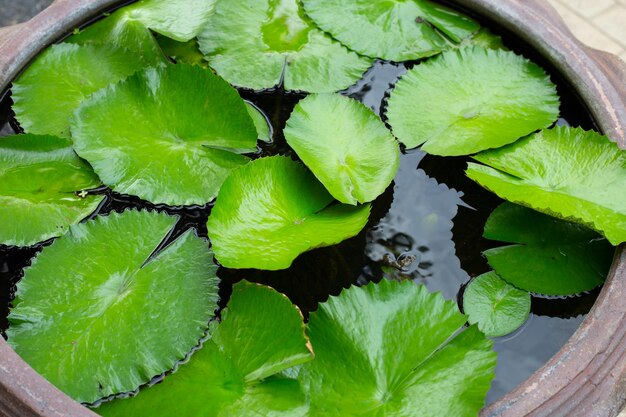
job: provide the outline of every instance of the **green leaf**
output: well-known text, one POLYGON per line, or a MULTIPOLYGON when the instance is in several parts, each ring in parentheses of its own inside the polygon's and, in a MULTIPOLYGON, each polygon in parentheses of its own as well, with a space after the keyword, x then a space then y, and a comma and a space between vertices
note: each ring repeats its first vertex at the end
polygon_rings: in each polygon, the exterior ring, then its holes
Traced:
POLYGON ((315 27, 305 16, 296 0, 243 0, 234 2, 221 1, 216 4, 215 13, 199 37, 200 47, 213 69, 233 85, 255 89, 271 88, 282 83, 286 89, 313 92, 332 92, 346 88, 358 80, 371 64, 372 60, 364 58, 349 50, 315 27))
POLYGON ((148 69, 99 92, 81 105, 72 121, 72 135, 77 153, 90 162, 104 183, 120 193, 135 195, 152 202, 173 205, 205 204, 215 197, 222 183, 232 169, 248 162, 248 158, 237 153, 256 150, 256 130, 243 101, 232 87, 208 70, 184 64, 148 69))
POLYGON ((518 329, 529 317, 531 305, 531 297, 528 292, 518 289, 502 280, 497 273, 492 271, 479 276, 470 281, 464 292, 463 299, 463 310, 467 315, 471 324, 477 324, 479 329, 488 337, 497 337, 507 335, 518 329))
POLYGON ((230 268, 249 268, 276 270, 287 268, 298 255, 313 248, 334 245, 359 233, 367 222, 370 210, 370 205, 355 207, 343 205, 329 205, 334 199, 304 166, 282 156, 258 159, 232 173, 224 183, 207 222, 208 232, 217 259, 224 266, 230 268))
POLYGON ((313 358, 308 339, 304 333, 303 319, 298 309, 284 296, 267 287, 244 282, 235 285, 228 307, 222 314, 222 323, 212 328, 212 336, 199 351, 195 352, 188 363, 183 365, 174 373, 166 377, 162 383, 140 391, 136 397, 105 403, 95 411, 106 417, 160 417, 195 417, 200 416, 223 417, 238 416, 305 417, 307 409, 299 383, 295 380, 278 374, 288 368, 309 361, 313 358))
POLYGON ((469 38, 462 41, 459 47, 476 46, 487 49, 498 49, 508 51, 509 49, 505 46, 501 37, 496 35, 487 28, 482 28, 469 38))
POLYGON ((496 148, 510 143, 536 130, 550 126, 558 117, 559 100, 554 86, 544 71, 535 64, 512 52, 471 47, 445 53, 436 58, 424 62, 410 70, 398 81, 388 101, 387 117, 396 137, 410 149, 423 144, 422 149, 428 153, 447 156, 472 154, 489 148, 496 148))
POLYGON ((255 126, 259 140, 266 142, 271 142, 273 134, 273 129, 269 120, 266 116, 257 106, 250 102, 246 101, 247 111, 253 122, 255 126))
POLYGON ((137 52, 144 56, 146 60, 152 63, 162 62, 165 58, 150 29, 160 34, 179 42, 191 41, 202 30, 213 11, 215 0, 141 0, 116 11, 111 15, 91 25, 69 38, 67 42, 83 44, 91 43, 99 45, 110 44, 137 52))
POLYGON ((69 233, 43 250, 26 270, 24 278, 18 283, 17 297, 9 317, 11 325, 7 332, 9 342, 19 355, 44 377, 79 402, 91 402, 110 395, 133 390, 153 377, 170 369, 194 347, 205 331, 217 305, 217 268, 213 263, 206 242, 187 232, 152 258, 151 255, 176 222, 176 218, 154 212, 128 211, 122 214, 113 214, 73 227, 69 233))
POLYGON ((395 61, 406 61, 431 56, 449 48, 449 39, 456 44, 480 29, 480 25, 472 19, 446 7, 423 0, 353 0, 349 1, 335 0, 303 0, 304 10, 320 28, 351 49, 363 55, 395 61))
POLYGON ((145 66, 145 62, 136 54, 116 48, 105 46, 60 44, 51 46, 38 57, 14 83, 12 89, 13 109, 21 126, 26 132, 70 138, 69 121, 75 109, 93 93, 132 74, 145 66))
POLYGON ((614 249, 607 241, 595 232, 577 224, 557 219, 529 209, 509 203, 504 203, 493 211, 485 225, 484 238, 517 244, 486 250, 484 254, 492 267, 503 279, 519 288, 535 293, 550 295, 572 295, 593 289, 603 283, 612 262, 614 249))
POLYGON ((504 148, 481 153, 473 158, 489 166, 470 163, 466 173, 472 179, 504 199, 565 220, 581 223, 600 232, 614 245, 626 242, 626 151, 619 149, 617 145, 598 133, 577 128, 559 127, 553 129, 541 131, 504 148))
POLYGON ((297 104, 288 121, 284 130, 286 141, 296 152, 300 158, 337 200, 349 204, 362 203, 372 201, 385 191, 393 179, 399 167, 400 153, 398 143, 383 123, 372 111, 362 104, 350 98, 336 94, 310 95, 297 104))
POLYGON ((82 197, 77 193, 84 190, 98 187, 101 183, 90 167, 73 152, 70 140, 49 136, 40 136, 27 134, 13 136, 0 139, 0 245, 28 246, 64 234, 69 226, 77 223, 94 211, 104 197, 91 195, 82 197))
POLYGON ((204 68, 208 68, 208 64, 204 59, 204 55, 200 52, 197 39, 192 39, 186 42, 180 42, 162 35, 157 34, 156 39, 164 54, 178 62, 181 62, 200 66, 204 68))
POLYGON ((419 286, 410 281, 399 282, 383 280, 379 283, 345 290, 337 297, 332 297, 310 316, 308 331, 316 356, 315 360, 303 366, 300 377, 308 388, 311 411, 309 416, 413 416, 418 411, 419 416, 476 416, 482 407, 494 373, 496 354, 491 349, 493 344, 474 326, 463 330, 466 320, 453 301, 445 301, 440 294, 430 294, 424 286, 419 286))

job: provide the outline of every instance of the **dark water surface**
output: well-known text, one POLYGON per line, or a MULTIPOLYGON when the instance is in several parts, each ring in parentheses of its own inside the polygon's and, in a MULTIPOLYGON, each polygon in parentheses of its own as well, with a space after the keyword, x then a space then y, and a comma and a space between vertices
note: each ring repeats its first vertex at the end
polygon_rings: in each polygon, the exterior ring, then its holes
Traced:
MULTIPOLYGON (((235 270, 220 268, 218 273, 222 280, 220 291, 223 307, 230 295, 232 284, 242 279, 268 284, 285 293, 308 315, 322 301, 351 285, 384 279, 410 279, 424 284, 432 291, 439 291, 448 299, 459 299, 462 288, 470 278, 490 270, 480 252, 495 244, 481 238, 483 227, 488 215, 502 201, 465 178, 466 157, 432 157, 418 150, 403 152, 400 169, 392 185, 374 203, 369 224, 359 235, 333 247, 317 249, 301 255, 289 269, 281 271, 235 270), (398 263, 405 267, 398 270, 398 263)), ((496 376, 486 401, 493 402, 528 377, 556 353, 577 328, 597 296, 597 291, 582 297, 552 300, 533 297, 531 317, 524 326, 512 335, 495 339, 495 349, 499 354, 496 376)), ((264 111, 274 128, 273 143, 261 145, 255 157, 281 153, 297 158, 285 144, 282 129, 291 111, 303 94, 286 93, 278 89, 271 91, 254 92, 242 90, 241 95, 264 111)), ((169 242, 189 227, 196 227, 198 235, 206 237, 206 221, 212 206, 181 208, 155 206, 133 197, 122 196, 105 189, 94 191, 106 194, 107 198, 96 214, 101 215, 131 207, 163 211, 182 217, 169 242)), ((384 104, 391 85, 406 71, 408 65, 377 62, 358 83, 343 93, 363 102, 384 118, 384 104)), ((21 277, 25 267, 41 248, 10 248, 0 246, 0 331, 7 328, 6 318, 15 285, 21 277)), ((585 108, 558 74, 528 48, 506 36, 505 41, 509 47, 533 60, 551 72, 562 100, 562 117, 558 122, 592 129, 594 125, 585 108)), ((13 132, 8 123, 12 117, 9 95, 0 102, 0 136, 13 132)))

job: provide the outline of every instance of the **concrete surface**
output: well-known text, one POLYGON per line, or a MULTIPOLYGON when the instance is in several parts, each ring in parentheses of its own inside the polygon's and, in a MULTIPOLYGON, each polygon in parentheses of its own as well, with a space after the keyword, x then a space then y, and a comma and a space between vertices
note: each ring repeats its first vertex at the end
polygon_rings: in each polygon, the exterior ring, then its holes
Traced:
POLYGON ((52 0, 0 0, 0 27, 11 25, 27 20, 52 3, 52 0))

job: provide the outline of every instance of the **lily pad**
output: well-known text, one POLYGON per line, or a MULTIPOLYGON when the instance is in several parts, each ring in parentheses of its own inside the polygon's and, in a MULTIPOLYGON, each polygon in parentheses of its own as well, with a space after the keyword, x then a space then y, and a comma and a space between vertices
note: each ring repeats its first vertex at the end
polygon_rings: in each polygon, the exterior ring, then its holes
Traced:
POLYGON ((77 223, 96 210, 103 197, 92 195, 80 195, 79 191, 99 187, 101 183, 88 164, 81 160, 73 151, 69 140, 50 136, 41 136, 25 134, 0 139, 0 245, 28 246, 64 234, 70 225, 77 223))
POLYGON ((444 6, 424 0, 353 0, 349 1, 335 0, 302 0, 307 15, 322 29, 351 49, 363 55, 395 61, 406 61, 431 56, 449 48, 449 40, 458 43, 480 29, 480 25, 472 19, 444 6))
POLYGON ((72 134, 77 154, 89 161, 104 183, 120 193, 135 195, 150 202, 177 205, 205 204, 216 196, 221 185, 232 169, 248 162, 247 158, 238 153, 256 151, 256 130, 244 103, 235 90, 219 77, 202 68, 184 64, 148 69, 99 92, 81 105, 72 121, 72 134))
POLYGON ((503 280, 494 272, 488 272, 473 279, 465 289, 463 297, 463 308, 471 324, 477 324, 479 329, 488 337, 497 337, 507 335, 518 329, 529 317, 531 305, 531 297, 529 293, 514 287, 503 280))
POLYGON ((213 11, 215 0, 140 0, 119 10, 82 30, 66 40, 68 42, 83 44, 93 43, 99 45, 108 44, 138 52, 149 62, 154 63, 166 60, 150 29, 160 34, 179 42, 191 41, 202 30, 213 11))
POLYGON ((242 417, 262 416, 281 417, 304 417, 308 414, 304 396, 297 381, 279 374, 284 370, 311 360, 313 356, 304 329, 303 319, 298 309, 284 296, 267 287, 244 282, 236 285, 227 308, 222 314, 222 323, 212 327, 212 336, 199 351, 195 352, 188 363, 183 365, 174 373, 166 377, 162 383, 140 391, 136 397, 104 403, 96 411, 104 417, 154 417, 165 416, 193 417, 202 416, 225 417, 235 416, 242 417))
POLYGON ((91 402, 110 395, 133 390, 153 377, 170 369, 194 347, 205 331, 217 305, 217 269, 205 242, 188 231, 156 255, 151 255, 176 222, 176 218, 154 212, 128 211, 122 214, 115 213, 71 228, 70 232, 43 250, 26 270, 24 278, 18 283, 16 299, 9 317, 8 341, 18 354, 45 378, 79 402, 91 402))
POLYGON ((603 237, 581 225, 557 219, 515 204, 504 203, 493 211, 485 225, 484 238, 516 244, 490 249, 484 252, 490 265, 503 279, 517 287, 534 293, 563 296, 576 294, 593 289, 603 283, 611 265, 614 249, 603 237))
POLYGON ((204 60, 204 56, 199 49, 198 42, 195 38, 185 42, 181 42, 162 35, 157 34, 156 39, 158 44, 166 56, 170 57, 177 62, 187 63, 193 65, 198 65, 204 68, 208 68, 208 63, 204 60))
POLYGON ((310 22, 301 9, 297 0, 242 0, 234 2, 218 2, 206 28, 199 36, 200 47, 212 67, 223 77, 233 85, 255 89, 265 89, 281 85, 288 90, 301 90, 311 92, 332 92, 344 89, 356 82, 372 64, 372 60, 357 55, 318 29, 310 22))
POLYGON ((626 151, 619 149, 617 145, 598 133, 577 128, 559 127, 534 134, 504 148, 481 153, 473 158, 487 166, 472 163, 468 164, 467 175, 484 187, 507 200, 559 218, 580 223, 601 232, 614 246, 626 240, 626 151))
POLYGON ((125 50, 107 46, 61 44, 51 46, 38 57, 14 83, 12 89, 13 109, 22 128, 30 133, 70 138, 69 121, 75 109, 93 93, 132 74, 146 65, 140 56, 125 50))
POLYGON ((557 119, 559 112, 559 101, 555 87, 541 68, 513 52, 470 47, 444 53, 411 69, 398 81, 388 101, 387 117, 396 137, 410 149, 423 144, 422 149, 428 153, 447 156, 472 154, 490 148, 501 147, 535 131, 549 126, 557 119))
POLYGON ((257 106, 250 102, 246 101, 247 111, 253 122, 255 126, 258 136, 258 140, 266 142, 271 142, 273 134, 273 129, 269 120, 266 116, 257 106))
POLYGON ((207 222, 208 232, 217 260, 224 266, 230 268, 251 268, 269 270, 287 269, 298 255, 313 248, 334 245, 359 233, 367 222, 371 206, 329 205, 334 199, 304 166, 286 157, 275 156, 258 159, 232 173, 224 183, 207 222))
POLYGON ((372 201, 385 191, 393 179, 399 167, 400 153, 399 145, 381 120, 372 111, 362 104, 350 98, 337 94, 310 95, 297 104, 286 124, 284 131, 286 141, 333 196, 342 203, 354 204, 372 201))
POLYGON ((496 353, 492 351, 492 343, 474 326, 463 329, 466 320, 453 301, 445 301, 441 294, 430 294, 425 287, 409 281, 400 282, 383 280, 379 283, 345 290, 337 297, 332 297, 310 316, 307 330, 316 354, 315 360, 301 367, 301 379, 308 388, 311 411, 309 416, 412 416, 418 412, 420 416, 476 416, 484 404, 496 363, 496 353))

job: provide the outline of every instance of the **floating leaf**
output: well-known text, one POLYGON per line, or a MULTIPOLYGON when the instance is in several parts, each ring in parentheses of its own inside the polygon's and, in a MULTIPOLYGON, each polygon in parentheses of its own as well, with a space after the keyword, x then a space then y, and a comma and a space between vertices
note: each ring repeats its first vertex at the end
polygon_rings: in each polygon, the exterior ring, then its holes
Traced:
POLYGON ((81 197, 78 192, 100 186, 100 181, 89 166, 73 152, 70 140, 49 136, 40 136, 28 134, 12 136, 0 139, 0 244, 22 246, 27 246, 65 234, 69 225, 78 223, 97 208, 103 197, 91 195, 81 197))
POLYGON ((69 138, 69 121, 75 109, 90 95, 100 89, 127 77, 145 66, 145 62, 138 55, 119 49, 106 46, 60 44, 51 46, 38 57, 14 83, 12 89, 13 109, 21 126, 27 133, 46 134, 69 138))
POLYGON ((315 360, 303 366, 300 376, 310 395, 311 416, 413 416, 417 413, 421 416, 476 416, 483 405, 494 373, 496 355, 491 349, 493 344, 474 326, 463 330, 466 320, 453 301, 445 301, 440 294, 430 294, 424 286, 419 286, 410 281, 399 282, 383 280, 379 283, 344 290, 339 297, 332 297, 310 316, 308 331, 316 356, 315 360))
POLYGON ((477 323, 478 327, 486 336, 493 337, 503 336, 511 333, 518 329, 529 317, 531 305, 531 296, 527 291, 523 291, 507 283, 492 271, 474 278, 465 289, 463 297, 463 308, 468 317, 471 324, 477 323))
POLYGON ((77 153, 89 161, 104 183, 121 193, 135 195, 152 202, 173 205, 204 204, 214 198, 222 183, 232 169, 248 162, 247 158, 237 153, 255 150, 257 133, 243 101, 232 87, 208 70, 184 64, 148 69, 97 93, 78 109, 72 122, 72 133, 77 153))
POLYGON ((577 128, 558 127, 534 134, 504 148, 481 153, 473 158, 489 166, 483 166, 472 163, 468 164, 467 175, 476 182, 505 199, 553 216, 581 223, 604 234, 614 246, 626 240, 626 152, 619 149, 617 145, 598 133, 577 128))
POLYGON ((199 36, 200 47, 212 67, 231 84, 254 89, 271 88, 282 83, 286 89, 314 92, 332 92, 346 88, 358 80, 371 64, 372 60, 364 58, 349 50, 315 27, 304 15, 296 0, 243 0, 234 2, 218 2, 206 28, 199 36))
POLYGON ((192 39, 186 42, 180 42, 162 35, 157 34, 156 39, 160 47, 165 54, 173 59, 177 62, 187 63, 193 65, 198 65, 204 68, 208 68, 208 64, 204 59, 204 55, 200 52, 197 39, 192 39))
POLYGON ((349 1, 335 0, 303 0, 304 9, 320 28, 353 50, 367 56, 395 61, 406 61, 434 55, 449 48, 449 39, 456 43, 480 29, 480 25, 470 18, 448 8, 425 0, 400 1, 396 0, 353 0, 349 1))
POLYGON ((571 295, 590 290, 602 284, 611 265, 614 249, 607 241, 595 232, 577 224, 557 219, 529 209, 509 203, 504 203, 493 211, 485 225, 484 238, 517 244, 486 250, 484 254, 492 267, 503 279, 519 288, 535 293, 550 295, 571 295))
POLYGON ((509 50, 504 44, 502 39, 500 36, 496 35, 487 28, 482 28, 469 38, 465 39, 458 47, 476 46, 487 49, 494 49, 509 50))
POLYGON ((392 181, 399 167, 400 152, 398 143, 380 119, 369 109, 362 104, 350 98, 336 94, 312 95, 300 101, 296 106, 287 122, 284 134, 287 142, 296 152, 300 158, 336 199, 343 203, 352 204, 368 202, 382 194, 392 181))
POLYGON ((255 126, 259 140, 266 142, 271 142, 273 133, 271 123, 265 115, 257 106, 250 102, 246 101, 247 110, 255 126))
POLYGON ((185 42, 192 40, 202 30, 213 11, 215 0, 141 0, 118 10, 111 15, 89 26, 71 37, 66 41, 81 44, 91 43, 100 45, 109 44, 139 52, 150 62, 164 61, 164 56, 152 34, 149 29, 176 41, 185 42))
POLYGON ((334 199, 304 166, 285 157, 277 156, 256 160, 232 173, 224 183, 207 223, 209 236, 218 261, 224 266, 230 268, 249 268, 276 270, 287 268, 299 254, 314 248, 333 245, 359 233, 367 222, 370 209, 369 205, 354 207, 343 205, 329 205, 334 199))
POLYGON ((444 53, 438 57, 424 62, 410 70, 398 81, 388 101, 387 117, 396 137, 410 149, 423 144, 422 149, 428 153, 447 156, 471 154, 485 149, 499 147, 515 141, 521 137, 552 124, 558 117, 559 100, 554 86, 544 71, 533 63, 511 52, 473 47, 444 53))
POLYGON ((236 285, 227 308, 222 314, 222 323, 212 328, 212 336, 199 351, 195 352, 188 363, 181 366, 176 372, 166 377, 162 383, 140 391, 136 397, 102 404, 96 411, 106 417, 152 417, 167 416, 192 417, 203 416, 226 417, 233 416, 244 417, 251 416, 294 417, 308 415, 299 382, 278 374, 285 369, 311 360, 313 356, 304 329, 303 319, 298 309, 284 296, 267 287, 244 282, 236 285))
POLYGON ((98 218, 94 221, 72 227, 71 231, 41 252, 18 284, 16 299, 9 317, 11 326, 7 332, 9 342, 19 355, 43 376, 77 401, 90 402, 110 395, 133 390, 153 377, 170 369, 194 347, 205 331, 217 305, 217 288, 216 269, 206 243, 189 231, 154 256, 150 256, 176 222, 176 218, 154 212, 132 211, 98 218))

